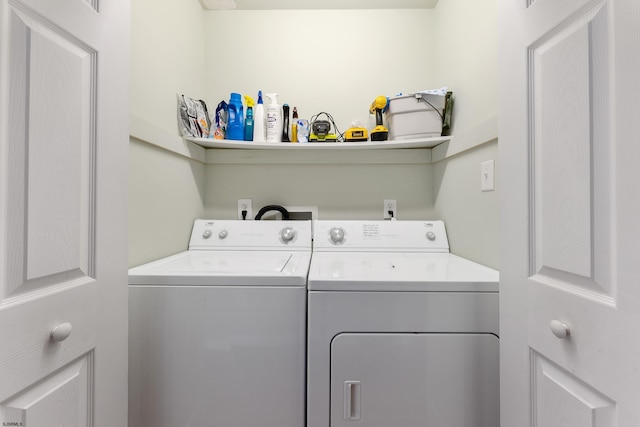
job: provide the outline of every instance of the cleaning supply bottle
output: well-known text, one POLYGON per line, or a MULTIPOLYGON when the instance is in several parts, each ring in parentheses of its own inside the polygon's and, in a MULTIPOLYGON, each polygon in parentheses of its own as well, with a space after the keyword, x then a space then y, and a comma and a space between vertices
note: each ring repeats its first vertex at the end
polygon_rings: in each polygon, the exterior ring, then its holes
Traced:
POLYGON ((289 105, 285 103, 282 107, 283 115, 282 141, 283 142, 290 142, 289 135, 288 136, 289 124, 289 105))
POLYGON ((231 93, 230 101, 228 106, 229 110, 228 112, 227 135, 227 139, 232 140, 244 140, 244 122, 243 105, 241 95, 238 93, 231 93))
POLYGON ((253 142, 266 142, 265 123, 265 114, 262 95, 262 91, 258 91, 258 99, 257 103, 255 107, 254 116, 254 123, 253 142))
POLYGON ((246 116, 244 124, 244 141, 253 141, 254 128, 254 124, 253 109, 255 102, 250 96, 244 95, 247 106, 246 116))
POLYGON ((266 108, 266 140, 268 143, 281 142, 283 125, 282 108, 278 103, 277 94, 274 93, 270 94, 264 94, 268 101, 266 108))
POLYGON ((298 142, 297 128, 298 114, 297 107, 293 106, 293 112, 291 128, 291 142, 296 143, 298 142))

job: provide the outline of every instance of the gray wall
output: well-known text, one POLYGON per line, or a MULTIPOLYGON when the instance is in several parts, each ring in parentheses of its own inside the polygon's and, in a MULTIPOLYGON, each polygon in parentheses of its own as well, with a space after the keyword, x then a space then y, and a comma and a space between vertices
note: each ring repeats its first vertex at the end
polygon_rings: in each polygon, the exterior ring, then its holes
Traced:
MULTIPOLYGON (((438 217, 445 219, 450 245, 451 252, 497 269, 499 265, 498 241, 499 225, 498 216, 499 188, 491 192, 480 192, 480 163, 489 160, 495 160, 497 156, 497 141, 490 142, 433 164, 433 190, 435 202, 434 207, 438 217)), ((499 166, 496 162, 495 174, 500 173, 499 166)))
MULTIPOLYGON (((272 61, 254 51, 260 48, 261 34, 253 25, 274 13, 203 12, 198 1, 170 0, 160 2, 132 0, 132 119, 130 215, 130 265, 134 265, 185 249, 192 221, 196 217, 236 218, 237 198, 253 198, 254 210, 266 204, 317 206, 320 218, 382 218, 382 199, 397 199, 400 219, 442 218, 447 225, 453 252, 497 268, 497 209, 498 192, 479 192, 480 162, 495 157, 496 133, 487 133, 484 124, 496 118, 495 1, 441 0, 436 10, 393 14, 399 19, 389 19, 389 13, 367 12, 368 28, 385 28, 382 36, 363 35, 353 29, 342 28, 315 42, 313 33, 304 34, 304 26, 282 43, 283 51, 272 61), (206 100, 211 109, 233 89, 252 94, 259 88, 280 92, 288 99, 311 107, 302 116, 319 109, 333 111, 335 105, 341 128, 358 118, 370 124, 367 109, 374 95, 418 90, 448 85, 455 93, 454 139, 448 145, 452 152, 433 157, 430 149, 366 151, 298 152, 235 150, 205 150, 181 139, 177 132, 175 94, 180 93, 206 100), (385 59, 383 70, 372 69, 348 67, 342 66, 352 53, 365 52, 375 44, 385 59), (341 60, 330 70, 304 62, 292 64, 296 52, 304 58, 315 46, 326 47, 341 60), (251 67, 243 56, 240 72, 218 48, 230 38, 246 48, 241 51, 256 59, 251 67), (249 17, 254 24, 249 28, 243 19, 249 17), (274 76, 267 85, 264 76, 274 76), (299 90, 301 84, 314 90, 299 90), (406 25, 418 19, 418 25, 406 25)), ((286 12, 287 18, 305 20, 309 12, 286 12)), ((330 16, 352 17, 353 12, 331 11, 330 16)))
POLYGON ((368 219, 382 219, 384 199, 396 199, 399 219, 416 219, 429 217, 433 215, 431 177, 430 150, 411 150, 295 151, 237 151, 213 150, 208 153, 208 164, 206 170, 206 192, 205 205, 207 216, 233 218, 236 214, 238 198, 253 198, 254 215, 260 207, 270 204, 278 204, 290 206, 317 206, 319 218, 368 219))

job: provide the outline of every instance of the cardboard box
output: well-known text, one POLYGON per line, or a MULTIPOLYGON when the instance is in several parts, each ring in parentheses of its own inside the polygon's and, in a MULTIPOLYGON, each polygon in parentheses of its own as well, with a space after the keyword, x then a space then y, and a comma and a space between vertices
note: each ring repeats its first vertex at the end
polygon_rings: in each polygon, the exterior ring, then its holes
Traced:
POLYGON ((390 140, 401 140, 440 136, 442 133, 443 117, 445 104, 445 96, 434 95, 430 95, 418 93, 418 94, 403 95, 390 98, 389 107, 386 114, 390 140))

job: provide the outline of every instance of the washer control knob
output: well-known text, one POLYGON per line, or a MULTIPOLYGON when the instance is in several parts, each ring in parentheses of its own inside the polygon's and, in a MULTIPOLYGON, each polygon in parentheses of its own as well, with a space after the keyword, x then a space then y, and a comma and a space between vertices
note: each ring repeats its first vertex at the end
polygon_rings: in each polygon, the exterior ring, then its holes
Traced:
POLYGON ((223 229, 218 234, 219 239, 225 239, 228 235, 228 231, 223 229))
POLYGON ((426 233, 426 235, 427 239, 431 241, 435 241, 436 239, 436 234, 432 231, 430 231, 426 233))
POLYGON ((329 234, 330 236, 330 240, 335 244, 339 244, 343 243, 345 235, 344 229, 340 228, 334 228, 332 229, 331 229, 329 234))
POLYGON ((286 243, 290 242, 294 239, 296 235, 296 231, 292 228, 288 227, 284 229, 280 233, 282 241, 286 243))
POLYGON ((211 230, 208 230, 208 229, 204 231, 202 235, 203 238, 206 239, 210 238, 212 234, 211 230))

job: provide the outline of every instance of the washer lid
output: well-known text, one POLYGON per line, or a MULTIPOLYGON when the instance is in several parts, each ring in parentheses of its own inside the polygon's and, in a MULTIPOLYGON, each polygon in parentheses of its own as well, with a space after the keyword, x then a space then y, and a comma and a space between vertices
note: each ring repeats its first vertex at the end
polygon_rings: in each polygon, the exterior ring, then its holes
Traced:
POLYGON ((311 252, 269 251, 192 251, 184 252, 130 269, 129 274, 129 284, 164 285, 257 286, 305 286, 311 256, 311 252))
POLYGON ((370 253, 358 252, 316 252, 313 256, 309 272, 308 285, 309 290, 353 291, 416 291, 461 292, 498 292, 499 275, 497 271, 466 259, 449 253, 424 253, 374 252, 370 253))

